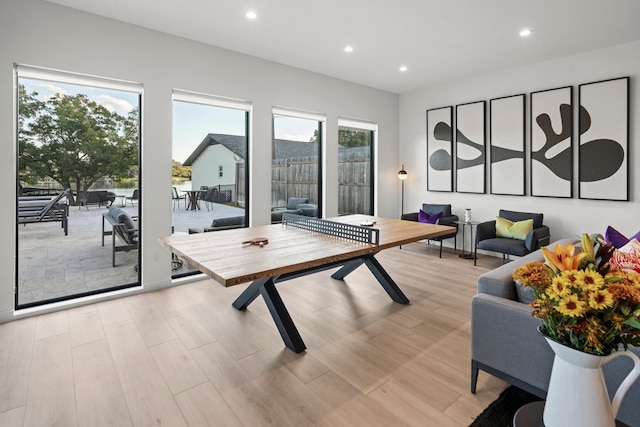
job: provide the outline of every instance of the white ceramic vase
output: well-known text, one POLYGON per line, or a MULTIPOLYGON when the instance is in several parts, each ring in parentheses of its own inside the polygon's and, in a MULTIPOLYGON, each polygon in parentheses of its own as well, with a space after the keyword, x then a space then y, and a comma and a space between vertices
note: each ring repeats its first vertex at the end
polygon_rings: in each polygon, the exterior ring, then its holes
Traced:
POLYGON ((599 356, 583 352, 569 347, 552 340, 545 336, 545 338, 555 354, 543 417, 545 427, 565 427, 570 426, 593 427, 615 427, 615 418, 623 398, 629 388, 640 375, 640 358, 630 351, 617 351, 607 356, 599 356), (611 402, 608 395, 601 366, 614 358, 622 356, 630 357, 634 362, 634 367, 619 387, 611 402))
POLYGON ((470 222, 471 220, 471 209, 465 209, 464 220, 466 222, 470 222))

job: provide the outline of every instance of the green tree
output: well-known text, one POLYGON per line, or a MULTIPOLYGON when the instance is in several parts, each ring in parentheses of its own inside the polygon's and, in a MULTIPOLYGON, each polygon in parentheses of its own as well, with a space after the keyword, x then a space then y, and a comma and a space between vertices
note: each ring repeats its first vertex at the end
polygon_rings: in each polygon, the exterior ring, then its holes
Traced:
POLYGON ((191 176, 191 167, 189 166, 183 166, 183 164, 182 163, 175 160, 172 160, 172 176, 174 177, 185 178, 190 178, 191 176))
POLYGON ((340 128, 338 136, 339 138, 338 142, 341 146, 349 148, 354 147, 370 146, 370 136, 371 132, 366 130, 353 129, 349 128, 340 128))
POLYGON ((136 176, 138 172, 138 110, 134 109, 126 117, 110 111, 82 94, 72 96, 59 93, 45 101, 38 101, 36 91, 28 95, 22 85, 19 89, 19 171, 21 178, 27 181, 48 177, 56 181, 65 188, 75 188, 76 194, 81 195, 100 178, 110 177, 116 180, 136 176))

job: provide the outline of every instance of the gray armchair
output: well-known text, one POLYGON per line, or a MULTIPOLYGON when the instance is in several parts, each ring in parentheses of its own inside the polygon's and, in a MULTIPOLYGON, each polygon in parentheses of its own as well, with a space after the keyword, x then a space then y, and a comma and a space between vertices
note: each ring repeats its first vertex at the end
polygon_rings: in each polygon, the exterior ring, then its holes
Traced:
MULTIPOLYGON (((442 212, 442 216, 434 223, 440 225, 445 225, 455 227, 455 231, 446 235, 431 239, 432 240, 440 242, 440 249, 439 256, 442 257, 442 241, 450 238, 454 238, 454 249, 457 244, 457 225, 455 222, 459 220, 459 217, 451 212, 451 204, 432 204, 426 203, 422 205, 421 210, 429 215, 434 215, 442 212)), ((417 221, 419 220, 419 212, 405 213, 401 217, 402 220, 417 221)))
MULTIPOLYGON (((476 254, 478 249, 489 251, 502 253, 504 259, 507 254, 521 257, 533 252, 544 246, 548 245, 550 240, 550 232, 548 227, 543 224, 543 214, 503 210, 499 210, 499 217, 515 222, 521 221, 529 219, 533 219, 533 230, 529 232, 524 240, 501 237, 496 236, 496 220, 489 221, 478 224, 476 232, 476 254)), ((474 258, 474 266, 476 261, 474 258)))

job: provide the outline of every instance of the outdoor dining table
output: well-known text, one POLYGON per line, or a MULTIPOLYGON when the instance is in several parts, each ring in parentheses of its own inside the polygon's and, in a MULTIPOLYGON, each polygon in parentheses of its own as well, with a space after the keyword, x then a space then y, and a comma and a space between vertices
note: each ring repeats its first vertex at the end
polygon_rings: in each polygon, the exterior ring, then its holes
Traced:
POLYGON ((198 202, 198 201, 202 194, 207 193, 203 190, 183 190, 181 191, 187 194, 187 205, 186 209, 189 210, 199 210, 200 208, 198 202))

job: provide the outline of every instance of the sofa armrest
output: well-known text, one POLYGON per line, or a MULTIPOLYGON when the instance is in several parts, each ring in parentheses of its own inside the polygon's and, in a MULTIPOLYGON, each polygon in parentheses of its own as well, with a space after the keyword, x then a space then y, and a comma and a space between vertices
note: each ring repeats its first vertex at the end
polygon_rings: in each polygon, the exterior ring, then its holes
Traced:
POLYGON ((548 245, 550 241, 550 231, 548 227, 544 225, 540 227, 535 229, 529 232, 525 240, 525 247, 531 252, 535 251, 539 249, 544 246, 548 245))
POLYGON ((484 222, 477 225, 476 232, 476 242, 491 238, 496 238, 495 232, 496 224, 496 220, 492 220, 490 221, 484 222))
POLYGON ((540 320, 532 316, 532 308, 523 303, 485 294, 477 294, 472 298, 471 315, 471 345, 472 359, 542 390, 547 390, 554 356, 552 351, 542 336, 537 332, 537 328, 540 324, 540 320))

